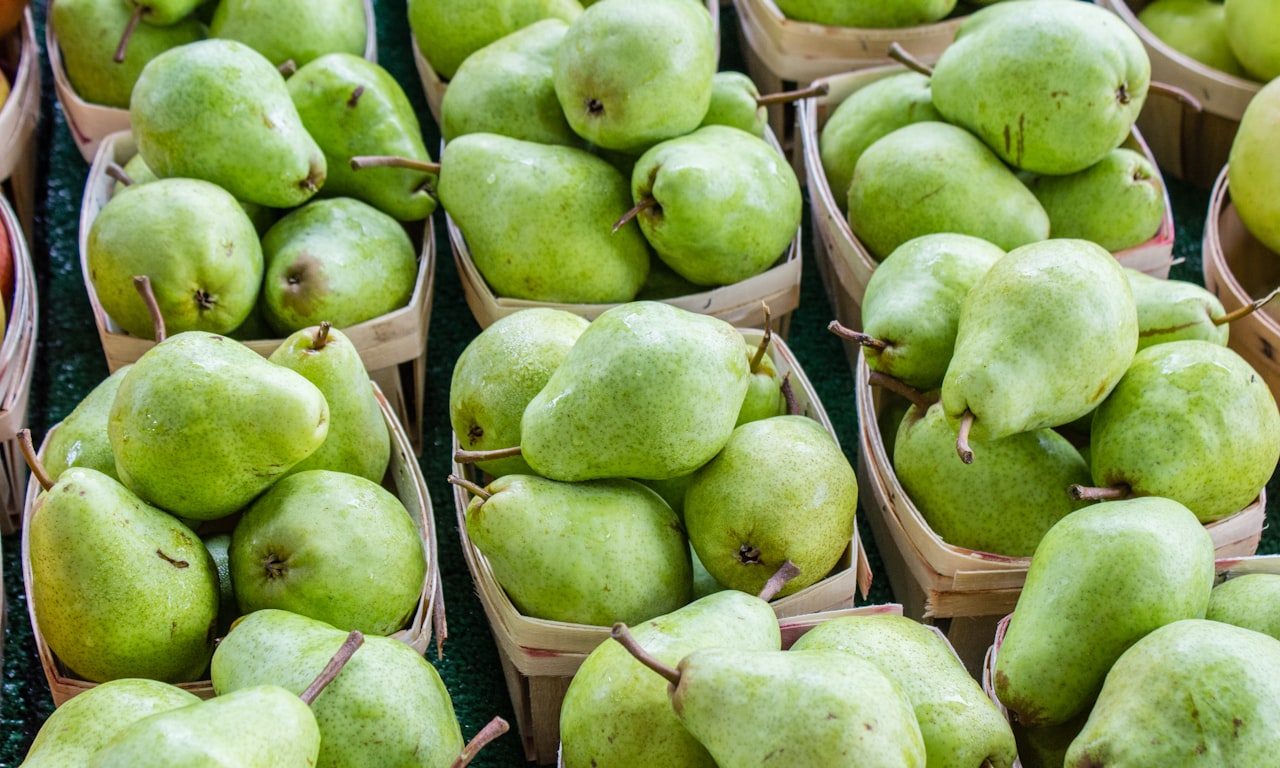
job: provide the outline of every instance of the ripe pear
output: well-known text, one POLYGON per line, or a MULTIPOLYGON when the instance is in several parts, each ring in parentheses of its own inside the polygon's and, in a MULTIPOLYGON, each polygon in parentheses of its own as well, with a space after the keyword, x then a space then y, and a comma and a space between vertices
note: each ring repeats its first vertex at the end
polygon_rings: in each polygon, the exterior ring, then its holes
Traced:
POLYGON ((1049 237, 1049 221, 1044 209, 1022 182, 981 141, 960 127, 943 122, 921 121, 895 129, 869 145, 859 157, 848 188, 847 217, 852 230, 875 258, 882 259, 905 241, 924 234, 952 232, 979 237, 1007 250, 1049 237))
POLYGON ((1280 38, 1276 31, 1280 21, 1280 13, 1273 3, 1262 0, 1231 0, 1223 2, 1225 33, 1229 47, 1248 75, 1259 82, 1266 83, 1280 76, 1280 38))
POLYGON ((713 77, 711 99, 699 127, 710 125, 723 125, 740 129, 761 139, 765 139, 767 122, 767 107, 759 102, 760 94, 754 81, 745 73, 734 70, 718 70, 713 77))
POLYGON ((1214 578, 1214 546, 1211 536, 1188 509, 1171 499, 1146 497, 1124 500, 1106 501, 1075 511, 1050 528, 1037 548, 996 658, 993 683, 1000 701, 1027 727, 1061 724, 1091 706, 1116 658, 1148 632, 1177 620, 1204 616, 1214 578))
POLYGON ((781 0, 777 6, 787 18, 802 21, 831 26, 863 28, 889 28, 912 27, 935 22, 947 16, 956 7, 956 0, 909 0, 905 2, 884 3, 877 0, 856 0, 841 2, 832 2, 828 0, 781 0))
POLYGON ((1051 0, 1047 2, 997 3, 974 12, 958 28, 953 43, 940 54, 932 73, 931 86, 934 105, 947 121, 973 132, 1003 160, 1018 169, 1047 174, 1065 175, 1081 171, 1098 162, 1127 138, 1145 101, 1151 75, 1149 58, 1138 34, 1109 9, 1071 0, 1051 0))
POLYGON ((1260 572, 1242 574, 1229 578, 1215 586, 1211 593, 1205 618, 1258 631, 1280 640, 1280 574, 1260 572))
POLYGON ((94 387, 73 409, 46 438, 42 448, 41 458, 46 473, 54 480, 67 468, 77 466, 92 468, 117 479, 114 455, 111 449, 107 428, 108 415, 117 389, 130 365, 126 363, 94 387))
POLYGON ((1152 34, 1169 47, 1207 66, 1237 77, 1246 77, 1242 66, 1231 49, 1226 33, 1225 4, 1214 0, 1154 0, 1137 11, 1137 19, 1152 34))
POLYGON ((1228 182, 1232 204, 1249 233, 1274 253, 1280 253, 1280 165, 1273 151, 1277 124, 1280 120, 1280 82, 1270 80, 1248 102, 1231 145, 1227 167, 1228 182))
POLYGON ((783 391, 783 379, 767 349, 771 336, 764 335, 759 345, 746 347, 750 368, 749 386, 735 423, 735 427, 748 422, 785 414, 788 407, 786 396, 783 391))
POLYGON ((577 0, 408 0, 407 13, 411 33, 420 52, 439 76, 446 80, 452 79, 464 61, 472 54, 489 44, 542 19, 553 18, 569 22, 581 14, 584 6, 577 0))
POLYGON ((1200 285, 1186 280, 1157 278, 1126 266, 1125 274, 1129 281, 1138 313, 1139 333, 1138 350, 1164 342, 1185 339, 1199 339, 1226 346, 1229 334, 1229 325, 1222 321, 1226 312, 1217 296, 1200 285))
POLYGON ((1091 432, 1091 473, 1096 486, 1121 488, 1133 495, 1152 495, 1173 498, 1190 508, 1204 524, 1233 514, 1254 500, 1273 474, 1280 455, 1280 413, 1269 387, 1253 368, 1230 348, 1206 341, 1184 340, 1155 345, 1137 353, 1117 387, 1095 410, 1091 432))
POLYGON ((276 67, 291 59, 299 69, 327 54, 340 52, 360 57, 366 49, 367 24, 365 3, 360 0, 239 0, 217 3, 209 27, 210 37, 238 40, 262 54, 276 67))
POLYGON ((235 619, 241 615, 235 596, 234 585, 231 578, 228 552, 231 538, 230 532, 220 532, 202 536, 203 541, 213 560, 218 574, 219 590, 219 600, 217 630, 217 636, 222 637, 226 635, 235 619))

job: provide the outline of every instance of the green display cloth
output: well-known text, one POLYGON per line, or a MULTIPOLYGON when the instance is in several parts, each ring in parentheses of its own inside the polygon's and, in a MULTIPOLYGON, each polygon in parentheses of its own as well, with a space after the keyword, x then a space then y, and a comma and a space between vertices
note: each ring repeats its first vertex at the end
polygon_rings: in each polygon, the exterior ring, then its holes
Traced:
MULTIPOLYGON (((456 358, 479 329, 467 306, 444 231, 443 213, 437 212, 438 247, 427 361, 423 452, 420 462, 433 504, 449 632, 441 661, 433 644, 426 655, 438 668, 452 696, 464 735, 468 738, 496 714, 511 722, 513 731, 487 747, 474 766, 517 766, 525 763, 495 645, 461 552, 451 488, 444 480, 450 471, 451 449, 447 407, 449 378, 456 358)), ((44 86, 33 259, 37 273, 40 306, 39 343, 27 421, 38 445, 48 427, 63 418, 108 372, 81 277, 77 239, 80 204, 88 169, 73 142, 53 93, 52 78, 42 49, 44 86)), ((8 606, 5 640, 3 698, 0 709, 0 768, 18 765, 53 704, 35 651, 21 579, 19 535, 3 537, 3 577, 8 606)), ((853 383, 841 343, 825 329, 834 315, 824 294, 810 245, 812 241, 807 214, 803 233, 805 248, 800 306, 792 315, 788 342, 830 416, 847 457, 856 464, 858 425, 854 406, 853 383)), ((428 111, 413 60, 404 1, 379 0, 374 4, 378 23, 378 60, 402 85, 417 110, 429 147, 439 147, 439 132, 428 111)), ((1200 248, 1208 192, 1170 180, 1177 237, 1173 277, 1202 282, 1200 248)), ((736 16, 731 6, 722 6, 722 67, 743 69, 736 16)), ((860 528, 875 574, 868 604, 894 601, 865 516, 860 528)), ((1260 553, 1280 553, 1280 536, 1275 527, 1265 530, 1260 553)), ((38 38, 43 49, 44 8, 36 8, 38 38)), ((1274 479, 1267 492, 1272 500, 1279 494, 1274 479)), ((1267 516, 1276 519, 1272 503, 1267 516)))

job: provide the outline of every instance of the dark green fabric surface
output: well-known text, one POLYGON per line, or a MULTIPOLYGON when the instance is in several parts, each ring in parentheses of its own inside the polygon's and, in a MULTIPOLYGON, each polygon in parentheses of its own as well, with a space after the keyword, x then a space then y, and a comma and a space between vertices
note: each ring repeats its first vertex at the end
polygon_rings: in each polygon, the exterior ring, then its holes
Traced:
MULTIPOLYGON (((424 451, 420 461, 434 508, 449 630, 443 661, 437 660, 435 645, 427 652, 449 688, 464 735, 468 738, 496 714, 516 724, 491 635, 462 556, 447 475, 450 469, 450 437, 447 413, 448 380, 458 354, 479 329, 466 306, 446 238, 439 237, 427 363, 424 451)), ((38 352, 28 420, 37 444, 49 426, 61 419, 107 372, 81 278, 77 245, 79 206, 88 168, 73 143, 53 94, 52 81, 45 58, 43 114, 40 129, 40 166, 34 257, 41 310, 38 352)), ((8 606, 0 729, 0 768, 18 765, 52 705, 30 631, 18 557, 20 538, 16 535, 3 537, 4 582, 8 606)), ((852 382, 840 342, 824 329, 833 315, 821 288, 805 219, 806 249, 800 307, 793 315, 788 341, 830 415, 850 462, 856 462, 857 431, 852 382)), ((438 130, 430 118, 413 63, 403 0, 376 1, 379 61, 398 79, 416 107, 430 147, 438 147, 438 130)), ((1170 181, 1177 229, 1176 257, 1183 260, 1174 267, 1172 276, 1201 282, 1200 243, 1208 193, 1170 181)), ((478 766, 518 766, 525 762, 515 730, 491 745, 474 764, 478 766)), ((733 8, 722 8, 723 66, 742 68, 733 8)), ((865 520, 860 525, 876 575, 869 603, 894 600, 865 520)), ((1280 552, 1280 537, 1274 527, 1265 532, 1261 552, 1280 552)), ((43 8, 37 10, 38 38, 43 45, 43 8)), ((443 216, 437 212, 437 228, 443 234, 443 216)), ((1274 499, 1278 490, 1273 480, 1268 493, 1274 499)))

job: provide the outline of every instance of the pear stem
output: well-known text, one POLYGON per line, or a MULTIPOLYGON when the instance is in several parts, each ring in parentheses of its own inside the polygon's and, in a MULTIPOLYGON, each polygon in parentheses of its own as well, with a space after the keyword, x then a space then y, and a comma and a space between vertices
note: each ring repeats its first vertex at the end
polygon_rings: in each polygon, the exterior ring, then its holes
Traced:
POLYGON ((1250 314, 1263 306, 1280 294, 1280 287, 1277 287, 1265 296, 1251 303, 1238 308, 1233 311, 1213 320, 1215 326, 1223 325, 1250 314))
POLYGON ((54 480, 49 475, 39 458, 32 441, 31 432, 27 427, 18 431, 17 436, 21 452, 32 474, 43 489, 48 492, 54 484, 54 480))
POLYGON ((1197 113, 1203 112, 1203 108, 1201 102, 1189 92, 1179 87, 1170 84, 1157 81, 1148 81, 1148 92, 1158 93, 1172 98, 1197 113))
POLYGON ((664 663, 645 650, 636 640, 625 623, 620 622, 614 624, 611 630, 611 637, 618 642, 641 663, 666 679, 673 686, 679 684, 681 676, 678 670, 664 663))
POLYGON ((132 278, 135 288, 142 298, 153 323, 154 339, 157 343, 162 342, 166 337, 165 321, 155 297, 148 276, 144 275, 139 275, 132 278))
POLYGON ((962 460, 965 464, 972 464, 974 456, 969 444, 969 435, 975 416, 970 410, 966 409, 962 415, 959 426, 956 443, 957 452, 962 460))
POLYGON ((353 170, 360 170, 372 167, 397 167, 429 173, 439 174, 441 170, 441 164, 437 162, 427 162, 401 156, 367 155, 369 156, 353 156, 349 162, 353 170))
POLYGON ((883 350, 890 346, 888 342, 851 329, 845 326, 836 320, 832 320, 828 325, 828 330, 838 336, 842 338, 854 341, 862 346, 872 348, 878 350, 883 350))
POLYGON ((362 633, 353 629, 347 636, 337 651, 318 675, 299 696, 303 702, 310 706, 329 683, 333 681, 356 651, 364 643, 364 637, 362 633))
POLYGON ((793 389, 790 383, 790 370, 783 375, 780 388, 785 400, 787 407, 787 414, 792 415, 801 415, 802 411, 793 389))
POLYGON ((1131 495, 1131 489, 1124 485, 1112 487, 1093 487, 1073 484, 1068 487, 1068 492, 1073 499, 1085 501, 1099 501, 1124 499, 1131 495))
POLYGON ((124 63, 129 42, 144 12, 144 5, 136 6, 127 23, 113 56, 113 61, 117 63, 124 63))
POLYGON ((486 500, 492 497, 491 493, 477 483, 455 474, 449 474, 446 481, 453 485, 464 488, 476 496, 486 500))
POLYGON ((135 182, 119 164, 112 162, 107 165, 105 171, 107 176, 119 182, 126 187, 132 186, 135 182))
POLYGON ((295 74, 298 68, 296 62, 291 58, 286 60, 276 67, 277 69, 283 77, 287 78, 295 74))
POLYGON ((928 65, 911 54, 896 41, 889 46, 887 53, 890 58, 902 64, 911 70, 924 75, 928 77, 932 76, 933 69, 928 65))
POLYGON ((800 575, 801 569, 788 558, 769 579, 758 594, 759 599, 767 602, 773 599, 783 588, 790 581, 800 575))
POLYGON ((522 455, 520 446, 483 451, 475 451, 459 450, 454 453, 454 460, 459 463, 467 464, 513 457, 522 455))
POLYGON ((658 204, 655 198, 651 196, 646 196, 625 213, 612 227, 612 232, 616 232, 627 223, 636 217, 643 211, 657 206, 658 204))
POLYGON ((312 348, 317 351, 323 349, 327 344, 329 340, 329 332, 332 324, 328 321, 321 321, 313 336, 312 344, 312 348))
POLYGON ((451 764, 450 768, 466 768, 480 751, 485 746, 509 730, 509 724, 502 717, 494 717, 466 744, 460 754, 451 764))
POLYGON ((768 305, 762 303, 764 315, 764 331, 760 342, 750 362, 750 369, 751 373, 756 373, 765 354, 770 344, 772 335, 771 324, 771 314, 768 305))
POLYGON ((829 84, 824 80, 820 82, 811 84, 804 88, 773 93, 759 96, 756 100, 758 106, 769 106, 788 103, 808 98, 827 94, 829 90, 829 84))
POLYGON ((922 409, 927 410, 935 401, 929 398, 919 390, 907 384, 900 379, 880 371, 869 370, 868 379, 869 384, 883 388, 900 395, 922 409))

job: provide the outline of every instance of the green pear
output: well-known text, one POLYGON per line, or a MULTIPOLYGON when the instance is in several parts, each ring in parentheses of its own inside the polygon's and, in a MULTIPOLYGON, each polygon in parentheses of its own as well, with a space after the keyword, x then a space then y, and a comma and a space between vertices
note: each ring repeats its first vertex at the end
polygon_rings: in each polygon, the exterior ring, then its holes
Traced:
POLYGON ((493 291, 503 297, 562 303, 614 303, 632 300, 649 272, 649 247, 638 227, 626 226, 613 233, 612 227, 632 205, 627 177, 606 161, 578 148, 542 144, 491 134, 466 134, 447 143, 442 153, 438 200, 465 238, 473 262, 493 291))
POLYGON ((692 579, 687 541, 677 516, 655 491, 624 477, 566 483, 532 475, 505 475, 496 479, 470 501, 465 513, 467 534, 478 551, 486 557, 495 578, 521 613, 534 618, 599 626, 621 621, 637 623, 672 611, 690 602, 692 579))
POLYGON ((367 635, 389 635, 403 627, 416 608, 422 593, 427 566, 422 537, 415 519, 395 495, 373 481, 346 472, 318 469, 290 475, 278 481, 249 505, 233 530, 228 555, 238 606, 242 614, 265 608, 283 609, 318 619, 343 630, 357 630, 367 635))
POLYGON ((910 27, 933 23, 947 16, 956 7, 956 0, 915 0, 887 3, 876 0, 782 0, 776 4, 787 18, 824 25, 861 28, 891 28, 910 27))
POLYGON ((1280 119, 1280 83, 1273 80, 1264 85, 1248 102, 1231 145, 1226 169, 1231 202, 1248 232, 1274 253, 1280 253, 1280 163, 1274 151, 1275 127, 1280 119))
POLYGON ((199 538, 175 517, 142 501, 116 480, 92 468, 72 467, 38 500, 28 528, 31 563, 30 598, 36 621, 51 651, 74 673, 93 682, 129 677, 142 677, 173 683, 196 680, 205 670, 212 654, 218 601, 218 580, 213 560, 199 538))
POLYGON ((1006 252, 982 238, 953 233, 938 233, 915 237, 891 251, 870 275, 861 304, 862 329, 869 342, 863 346, 867 368, 892 376, 921 391, 936 390, 941 384, 953 354, 961 307, 971 288, 1006 252))
MULTIPOLYGON (((397 639, 369 635, 338 676, 313 703, 312 710, 320 730, 321 744, 315 768, 387 768, 396 767, 447 768, 463 748, 463 740, 449 693, 435 668, 417 651, 397 639)), ((311 669, 327 660, 342 644, 347 633, 317 620, 282 610, 266 609, 247 614, 220 643, 211 664, 211 681, 219 697, 237 690, 270 682, 300 694, 311 681, 311 669)))
POLYGON ((632 196, 638 206, 648 203, 636 215, 640 228, 660 258, 689 281, 703 286, 728 285, 759 274, 777 262, 797 235, 801 223, 802 197, 799 182, 790 163, 766 142, 742 130, 726 126, 710 125, 656 144, 637 160, 631 176, 632 196))
POLYGON ((209 32, 211 37, 236 40, 256 50, 277 67, 290 59, 300 68, 329 53, 345 53, 358 56, 364 53, 366 47, 367 21, 364 1, 360 0, 238 0, 234 2, 219 2, 210 21, 209 32))
POLYGON ((1227 38, 1224 3, 1213 0, 1155 0, 1137 11, 1136 17, 1148 31, 1169 47, 1205 65, 1237 77, 1246 77, 1243 68, 1233 52, 1227 38))
POLYGON ((1138 151, 1118 146, 1085 170, 1061 176, 1038 175, 1026 182, 1049 216, 1051 230, 1055 238, 1076 238, 1094 241, 1113 253, 1142 244, 1156 235, 1161 225, 1165 211, 1165 196, 1163 180, 1154 164, 1138 151))
MULTIPOLYGON (((519 444, 521 420, 528 403, 544 386, 588 324, 585 318, 567 311, 550 307, 532 307, 498 318, 468 343, 455 362, 449 386, 449 413, 451 427, 461 449, 475 451, 498 449, 519 444)), ((531 474, 527 462, 520 456, 477 462, 477 467, 494 477, 514 473, 531 474)))
POLYGON ((734 429, 722 451, 695 472, 684 499, 684 518, 690 542, 708 571, 720 584, 755 594, 784 562, 790 559, 801 571, 778 594, 789 595, 828 576, 852 541, 859 488, 855 471, 830 433, 820 423, 806 416, 784 415, 750 422, 734 429))
POLYGON ((408 306, 416 286, 419 266, 413 242, 399 221, 375 207, 352 197, 315 199, 281 217, 261 239, 265 264, 260 301, 266 322, 277 334, 286 335, 326 321, 336 328, 344 329, 408 306))
POLYGON ((405 92, 388 70, 353 53, 333 52, 304 63, 287 81, 287 87, 304 127, 325 153, 327 174, 320 194, 325 197, 353 197, 370 204, 399 221, 418 221, 427 218, 437 206, 429 188, 436 184, 436 174, 405 167, 374 167, 355 170, 349 162, 354 156, 389 155, 430 163, 419 121, 405 92))
POLYGON ((1047 532, 1034 553, 995 662, 994 687, 1000 701, 1024 726, 1058 725, 1089 708, 1116 658, 1148 632, 1180 619, 1203 617, 1214 578, 1214 545, 1210 535, 1190 511, 1172 499, 1147 497, 1101 502, 1069 514, 1047 532))
POLYGON ((584 7, 576 0, 408 0, 407 13, 411 34, 421 54, 440 78, 450 80, 469 56, 489 44, 540 20, 552 18, 570 22, 582 13, 584 7))
POLYGON ((1253 631, 1213 621, 1191 618, 1157 628, 1136 642, 1113 664, 1086 724, 1067 750, 1065 768, 1163 766, 1178 768, 1209 764, 1240 766, 1262 766, 1275 762, 1275 735, 1280 725, 1280 640, 1253 631))
MULTIPOLYGON (((125 179, 118 178, 112 189, 112 197, 118 196, 128 190, 160 178, 146 164, 141 155, 135 153, 120 169, 125 179)), ((245 213, 250 219, 259 235, 265 232, 276 216, 276 210, 259 204, 245 201, 238 201, 245 213)))
POLYGON ((132 12, 128 4, 119 0, 60 0, 49 7, 48 22, 57 36, 60 54, 68 80, 78 96, 88 103, 120 109, 128 108, 133 87, 146 64, 162 52, 205 38, 207 34, 205 26, 192 17, 170 26, 138 25, 131 35, 128 54, 121 63, 113 60, 120 41, 132 18, 132 12))
POLYGON ((234 584, 231 577, 228 552, 231 539, 230 532, 221 532, 202 536, 203 541, 212 558, 217 571, 219 586, 219 598, 217 629, 217 637, 224 637, 235 619, 241 615, 235 597, 234 584))
POLYGON ((280 72, 265 57, 240 42, 223 39, 208 39, 170 49, 152 59, 138 78, 129 105, 132 133, 142 157, 158 176, 200 178, 220 185, 238 199, 284 209, 299 205, 312 197, 324 182, 326 171, 324 154, 302 124, 280 72))
POLYGON ((238 511, 290 469, 320 446, 328 432, 328 407, 322 392, 302 375, 267 360, 243 344, 221 336, 197 331, 173 335, 144 352, 121 381, 108 418, 108 432, 121 481, 145 500, 175 514, 198 520, 216 519, 238 511))
POLYGON ((1109 9, 1071 0, 1000 2, 974 12, 958 28, 953 43, 944 50, 933 69, 931 84, 934 105, 947 121, 974 132, 1004 161, 1016 168, 1039 173, 1065 175, 1085 170, 1118 146, 1128 137, 1145 100, 1151 75, 1149 57, 1137 33, 1109 9))
POLYGON ((933 121, 941 122, 942 118, 933 106, 928 76, 909 70, 887 75, 858 89, 834 107, 818 135, 818 143, 820 162, 835 201, 842 212, 847 210, 849 188, 858 159, 872 143, 896 129, 916 122, 933 121))
POLYGON ((554 88, 569 124, 578 135, 600 147, 638 154, 659 142, 691 132, 700 125, 710 103, 713 77, 718 68, 715 28, 705 5, 684 0, 599 0, 571 22, 560 45, 553 66, 554 88))
POLYGON ((1269 387, 1253 368, 1230 348, 1206 341, 1186 340, 1155 345, 1138 353, 1117 386, 1095 411, 1091 432, 1091 471, 1095 486, 1118 487, 1133 495, 1156 495, 1175 499, 1191 509, 1204 524, 1229 516, 1253 502, 1273 474, 1280 455, 1280 413, 1269 387))
POLYGON ((1186 280, 1157 278, 1137 270, 1125 267, 1125 273, 1128 278, 1138 312, 1139 334, 1138 350, 1164 342, 1185 339, 1199 339, 1226 346, 1229 334, 1229 326, 1225 321, 1225 309, 1216 295, 1199 284, 1186 280))
POLYGON ((894 443, 893 462, 895 474, 930 528, 949 545, 1011 557, 1030 557, 1047 530, 1064 517, 1088 503, 1073 499, 1065 490, 1069 485, 1090 482, 1089 465, 1067 439, 1048 427, 1022 432, 989 441, 969 443, 974 454, 973 466, 964 465, 955 455, 956 433, 938 402, 926 410, 914 407, 903 420, 894 443))
POLYGON ((751 421, 787 414, 788 404, 783 389, 783 378, 779 373, 775 363, 767 351, 771 338, 771 334, 765 334, 758 345, 746 347, 750 368, 748 390, 738 414, 735 427, 751 421))
MULTIPOLYGON (((666 681, 643 666, 618 642, 608 638, 589 654, 571 680, 560 709, 559 724, 563 768, 618 768, 641 765, 666 766, 670 768, 715 767, 715 763, 702 745, 681 725, 669 699, 666 681)), ((781 650, 781 638, 776 616, 766 601, 735 589, 717 592, 630 628, 636 641, 660 661, 673 666, 695 649, 714 646, 759 650, 781 650)))
POLYGON ((149 309, 135 287, 134 277, 147 276, 168 334, 199 330, 225 334, 244 322, 258 298, 263 276, 263 250, 255 227, 235 198, 216 184, 191 178, 167 178, 140 185, 126 194, 111 197, 91 222, 86 243, 85 260, 89 278, 103 310, 127 333, 142 338, 154 338, 156 332, 149 309))
POLYGON ((718 70, 713 77, 710 101, 699 127, 710 125, 722 125, 740 129, 761 139, 765 138, 768 121, 767 107, 761 104, 759 91, 754 81, 745 73, 734 70, 718 70))
POLYGON ((387 471, 391 453, 391 437, 382 410, 359 352, 345 334, 323 323, 316 327, 298 331, 286 338, 268 357, 269 361, 298 372, 319 388, 329 407, 329 429, 324 441, 316 451, 291 468, 290 473, 319 469, 342 471, 380 483, 387 471))
POLYGON ((468 133, 493 133, 538 143, 583 146, 584 142, 569 125, 554 91, 552 67, 556 52, 568 26, 566 20, 547 17, 484 46, 466 58, 449 83, 440 105, 440 131, 446 142, 468 133))
POLYGON ((1226 39, 1231 50, 1247 74, 1259 82, 1266 83, 1280 75, 1280 52, 1276 31, 1280 26, 1280 9, 1265 0, 1224 0, 1224 18, 1226 39))
POLYGON ((687 474, 713 458, 727 442, 747 392, 749 371, 741 334, 725 321, 658 302, 632 302, 609 308, 588 325, 539 393, 529 403, 522 418, 520 447, 524 458, 539 475, 565 481, 610 477, 661 479, 687 474))
POLYGON ((157 26, 168 26, 188 18, 203 0, 125 0, 126 4, 133 12, 139 16, 139 20, 157 26))
POLYGON ((922 121, 895 129, 869 145, 858 158, 848 189, 847 218, 853 231, 875 258, 882 259, 904 242, 918 236, 940 232, 953 232, 982 238, 1006 250, 1048 238, 1049 218, 1032 193, 983 143, 962 128, 942 122, 922 121))
POLYGON ((963 427, 971 422, 974 440, 992 440, 1023 431, 1066 424, 1093 410, 1118 382, 1133 359, 1137 344, 1137 313, 1127 279, 1113 256, 1099 245, 1085 240, 1053 239, 1011 250, 977 281, 962 304, 954 352, 942 384, 941 399, 949 420, 963 427))
POLYGON ((1258 631, 1280 640, 1280 574, 1260 572, 1243 574, 1229 578, 1215 586, 1212 590, 1205 618, 1258 631))
POLYGON ((904 693, 913 706, 924 742, 928 768, 972 768, 985 765, 991 768, 1010 768, 1017 754, 1015 740, 1009 722, 982 689, 941 634, 912 619, 891 613, 830 618, 808 631, 793 644, 790 650, 833 649, 848 652, 875 663, 904 693))
POLYGON ((120 382, 131 365, 126 364, 97 384, 73 409, 46 438, 42 447, 41 458, 46 474, 55 481, 66 468, 77 466, 92 468, 117 479, 115 463, 108 436, 107 425, 109 411, 120 382))
POLYGON ((25 768, 61 768, 86 765, 94 753, 127 726, 152 714, 188 705, 200 701, 197 696, 175 685, 143 678, 122 678, 101 683, 78 694, 53 711, 40 727, 21 764, 25 768))

